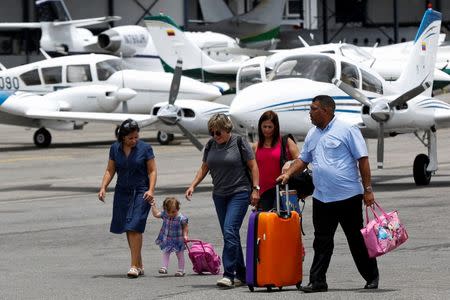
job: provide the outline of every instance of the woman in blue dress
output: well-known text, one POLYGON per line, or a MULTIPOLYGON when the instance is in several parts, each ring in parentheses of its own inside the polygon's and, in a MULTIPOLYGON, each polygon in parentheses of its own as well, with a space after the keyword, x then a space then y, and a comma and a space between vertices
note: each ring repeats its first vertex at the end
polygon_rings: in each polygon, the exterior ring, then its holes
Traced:
POLYGON ((110 231, 117 234, 126 233, 131 255, 131 265, 129 270, 127 276, 131 278, 136 278, 144 274, 141 252, 143 239, 142 235, 145 230, 146 222, 150 209, 150 203, 153 199, 154 192, 157 174, 153 150, 151 146, 143 141, 139 140, 139 127, 136 121, 127 118, 121 125, 119 129, 117 141, 110 147, 109 158, 107 166, 98 195, 99 200, 104 202, 107 187, 113 178, 115 173, 117 173, 117 180, 114 195, 113 211, 110 231))

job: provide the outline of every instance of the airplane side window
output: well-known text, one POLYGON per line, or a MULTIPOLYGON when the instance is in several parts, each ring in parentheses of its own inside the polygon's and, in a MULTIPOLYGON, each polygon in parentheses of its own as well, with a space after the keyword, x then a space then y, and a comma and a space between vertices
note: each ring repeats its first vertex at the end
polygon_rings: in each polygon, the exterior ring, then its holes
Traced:
POLYGON ((47 84, 54 84, 61 83, 62 81, 62 68, 63 67, 60 66, 56 67, 42 68, 41 70, 43 77, 44 83, 47 84))
POLYGON ((67 68, 67 82, 88 82, 92 81, 92 78, 89 65, 68 65, 67 68))
POLYGON ((31 86, 32 85, 40 85, 41 83, 41 82, 37 68, 33 70, 31 70, 24 73, 19 76, 22 81, 27 85, 31 86))
POLYGON ((374 92, 379 94, 383 94, 383 88, 382 83, 379 79, 367 72, 361 69, 362 81, 362 89, 368 91, 374 92))
POLYGON ((358 70, 355 66, 345 62, 341 62, 341 81, 348 84, 353 87, 355 88, 359 88, 359 77, 358 70))
POLYGON ((116 72, 125 69, 126 67, 122 61, 120 60, 115 59, 111 59, 109 60, 101 61, 96 64, 96 68, 98 80, 103 81, 105 81, 112 75, 116 72))

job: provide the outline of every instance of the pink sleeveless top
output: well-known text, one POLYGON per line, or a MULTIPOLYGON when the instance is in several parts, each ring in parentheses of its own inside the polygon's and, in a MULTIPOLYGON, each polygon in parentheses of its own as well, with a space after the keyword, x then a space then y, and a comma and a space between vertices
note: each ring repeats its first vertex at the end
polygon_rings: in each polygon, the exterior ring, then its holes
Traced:
POLYGON ((255 156, 259 170, 259 176, 260 194, 276 186, 276 178, 280 175, 281 171, 280 165, 281 145, 280 140, 274 147, 268 148, 256 148, 256 152, 255 156))

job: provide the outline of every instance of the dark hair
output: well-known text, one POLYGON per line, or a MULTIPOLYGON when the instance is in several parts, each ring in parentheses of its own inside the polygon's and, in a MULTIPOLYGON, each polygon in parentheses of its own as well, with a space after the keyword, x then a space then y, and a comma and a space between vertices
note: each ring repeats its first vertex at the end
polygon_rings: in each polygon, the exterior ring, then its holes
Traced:
POLYGON ((166 212, 170 210, 171 208, 175 208, 178 211, 180 208, 180 203, 178 199, 174 197, 166 197, 164 201, 163 202, 163 208, 166 212))
POLYGON ((123 121, 119 128, 117 136, 117 140, 120 142, 122 142, 124 137, 131 133, 135 131, 139 132, 140 130, 138 123, 134 120, 132 119, 128 119, 124 121, 123 121))
POLYGON ((322 108, 330 108, 332 113, 334 114, 335 108, 335 103, 332 97, 331 97, 327 95, 318 95, 312 99, 312 102, 319 102, 322 108))
POLYGON ((274 111, 270 110, 264 112, 261 116, 258 123, 258 137, 259 139, 258 144, 258 148, 264 147, 263 146, 265 138, 263 133, 261 129, 261 126, 264 121, 271 121, 274 125, 274 130, 273 137, 271 145, 271 147, 274 147, 278 141, 280 136, 280 129, 278 116, 274 111))

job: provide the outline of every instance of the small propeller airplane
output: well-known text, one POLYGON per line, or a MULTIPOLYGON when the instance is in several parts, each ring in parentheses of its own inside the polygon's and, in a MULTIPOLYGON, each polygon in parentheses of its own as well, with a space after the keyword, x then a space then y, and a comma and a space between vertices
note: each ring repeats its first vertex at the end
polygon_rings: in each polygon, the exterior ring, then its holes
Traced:
MULTIPOLYGON (((0 102, 0 111, 2 115, 0 123, 14 125, 39 128, 34 135, 34 141, 37 147, 48 147, 51 142, 51 134, 46 128, 57 130, 65 130, 82 129, 86 122, 101 121, 119 123, 134 114, 140 120, 148 118, 153 106, 168 98, 173 77, 171 73, 131 70, 127 70, 120 58, 110 55, 92 54, 53 58, 9 69, 0 69, 0 89, 3 90, 0 102), (106 115, 87 115, 83 119, 83 114, 89 113, 106 113, 106 115), (125 114, 119 117, 108 113, 125 114)), ((185 99, 191 99, 211 101, 222 95, 219 88, 181 75, 179 79, 179 97, 185 99)), ((159 132, 157 137, 165 135, 159 132)))
POLYGON ((336 116, 358 126, 365 137, 378 139, 377 156, 377 167, 383 168, 384 137, 405 133, 413 133, 427 147, 428 155, 420 154, 416 156, 413 166, 413 174, 416 185, 427 185, 438 167, 436 129, 450 127, 450 105, 431 96, 430 84, 432 83, 441 21, 441 13, 429 9, 425 13, 415 39, 413 48, 409 56, 408 61, 400 77, 395 82, 387 82, 378 74, 366 66, 354 62, 340 55, 322 53, 293 55, 285 58, 278 63, 265 82, 251 84, 265 73, 262 63, 258 74, 257 64, 244 75, 252 75, 237 81, 248 86, 239 92, 233 100, 230 107, 230 115, 237 128, 250 135, 256 135, 259 118, 264 111, 273 110, 279 114, 281 132, 291 133, 300 138, 304 138, 312 125, 309 116, 309 107, 315 95, 324 94, 332 96, 336 103, 336 116))

